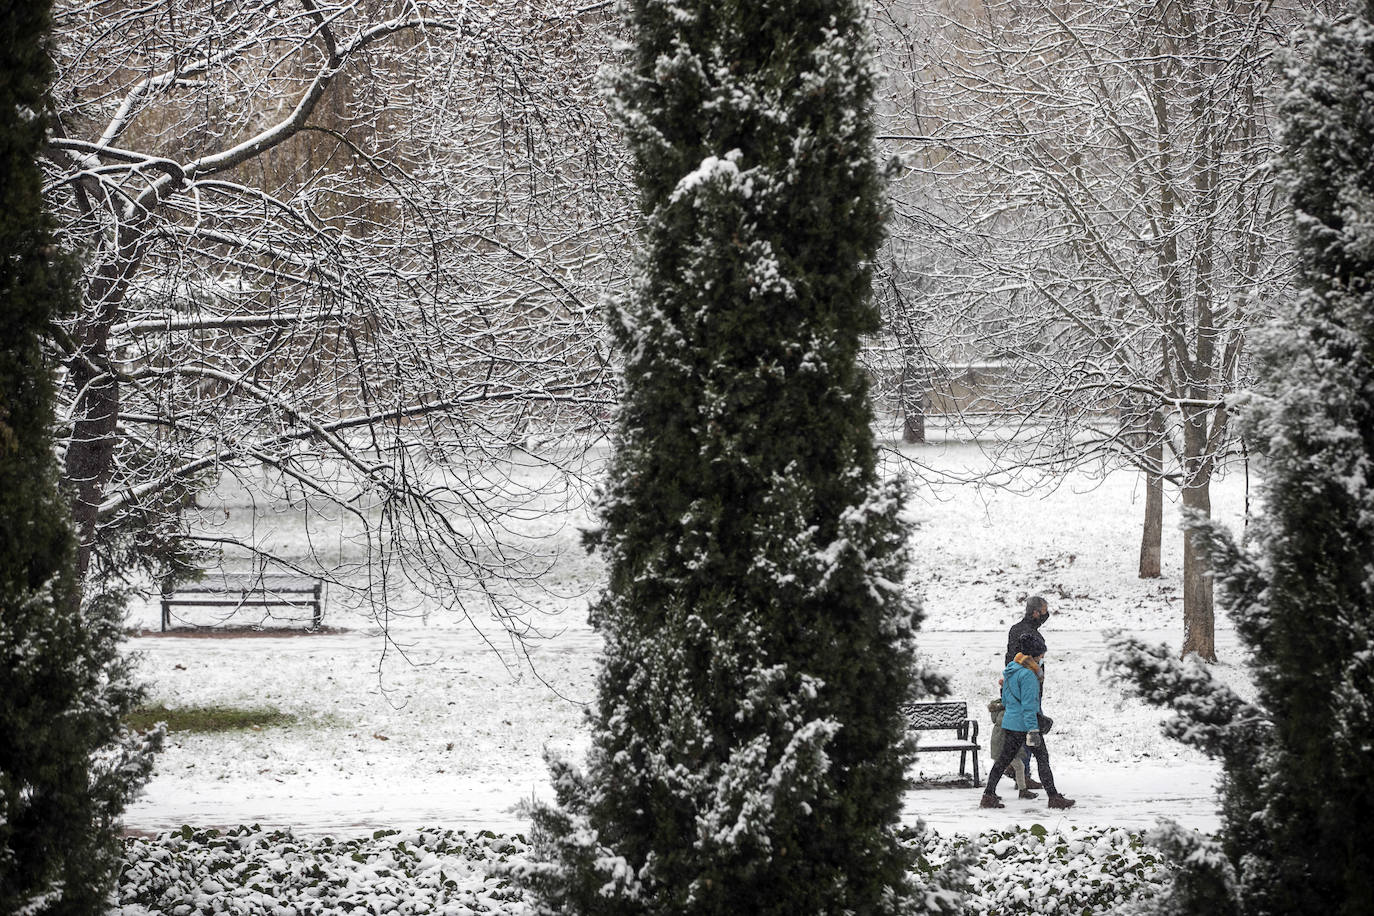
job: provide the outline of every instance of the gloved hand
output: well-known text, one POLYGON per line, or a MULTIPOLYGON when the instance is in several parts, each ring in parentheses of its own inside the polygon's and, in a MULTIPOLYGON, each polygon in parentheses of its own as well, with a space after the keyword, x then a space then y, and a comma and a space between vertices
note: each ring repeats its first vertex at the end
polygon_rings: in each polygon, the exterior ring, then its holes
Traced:
POLYGON ((1038 729, 1034 729, 1027 732, 1026 745, 1030 747, 1038 747, 1041 742, 1041 734, 1038 729))

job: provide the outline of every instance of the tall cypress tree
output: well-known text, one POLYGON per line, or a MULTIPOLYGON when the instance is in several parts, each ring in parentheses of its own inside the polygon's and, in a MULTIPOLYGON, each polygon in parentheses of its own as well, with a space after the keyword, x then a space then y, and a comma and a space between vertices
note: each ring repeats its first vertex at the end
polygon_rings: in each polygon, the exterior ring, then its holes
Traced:
POLYGON ((118 608, 107 601, 82 609, 73 572, 73 542, 65 500, 59 495, 53 443, 53 367, 43 354, 42 340, 55 316, 74 307, 70 272, 57 252, 43 202, 38 158, 47 134, 45 116, 50 67, 44 44, 51 6, 41 0, 0 4, 0 342, 0 572, 0 913, 96 915, 105 911, 110 879, 120 858, 115 823, 132 789, 147 779, 156 738, 138 739, 122 731, 120 719, 138 698, 118 649, 118 608))
POLYGON ((860 337, 879 325, 870 294, 872 263, 886 218, 871 125, 873 76, 866 47, 865 9, 855 0, 632 0, 627 8, 636 44, 614 83, 614 101, 635 159, 645 230, 637 276, 628 299, 610 306, 610 325, 625 362, 616 449, 596 540, 608 559, 609 585, 591 616, 605 643, 586 773, 554 763, 558 806, 535 811, 541 862, 523 875, 545 911, 581 913, 885 913, 911 910, 911 855, 894 834, 910 755, 901 708, 918 690, 912 651, 917 612, 902 590, 907 561, 900 488, 877 477, 865 380, 858 362, 860 337))
POLYGON ((1172 830, 1160 838, 1188 854, 1167 910, 1186 913, 1301 914, 1374 914, 1374 849, 1367 837, 1374 815, 1374 451, 1374 3, 1364 0, 1339 20, 1316 19, 1297 36, 1298 53, 1287 62, 1281 166, 1292 198, 1300 290, 1258 346, 1260 385, 1244 407, 1242 427, 1250 445, 1266 458, 1253 549, 1241 549, 1222 534, 1211 532, 1221 597, 1246 645, 1258 695, 1254 704, 1243 702, 1200 670, 1124 639, 1118 665, 1144 695, 1179 711, 1168 729, 1223 760, 1223 826, 1215 856, 1196 855, 1205 844, 1172 830))

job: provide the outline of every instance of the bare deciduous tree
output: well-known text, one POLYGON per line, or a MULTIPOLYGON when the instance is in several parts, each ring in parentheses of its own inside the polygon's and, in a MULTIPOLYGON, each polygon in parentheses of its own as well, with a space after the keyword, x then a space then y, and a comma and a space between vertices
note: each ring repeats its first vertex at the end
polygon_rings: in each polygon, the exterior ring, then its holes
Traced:
POLYGON ((612 27, 601 3, 579 9, 522 0, 475 4, 442 0, 66 0, 57 11, 60 125, 45 162, 52 205, 83 265, 84 304, 53 335, 66 366, 64 463, 81 541, 82 572, 107 576, 136 559, 166 574, 186 542, 265 552, 267 546, 236 535, 209 533, 192 496, 206 481, 232 475, 263 496, 335 507, 365 550, 371 572, 341 583, 364 590, 381 609, 397 581, 463 613, 492 606, 518 634, 523 623, 503 584, 526 585, 543 569, 544 551, 521 525, 569 490, 568 459, 598 431, 609 400, 596 305, 601 289, 621 276, 622 239, 632 230, 622 160, 592 87, 612 27), (541 430, 562 448, 528 448, 541 430))
MULTIPOLYGON (((944 354, 977 354, 1005 365, 997 401, 1033 433, 997 446, 1003 465, 1056 472, 1094 462, 1135 465, 1150 481, 1141 573, 1157 575, 1160 484, 1178 486, 1185 509, 1209 516, 1211 480, 1235 451, 1226 400, 1243 380, 1245 333, 1289 283, 1290 265, 1283 212, 1268 163, 1271 149, 1268 57, 1286 38, 1298 12, 1269 2, 1132 4, 1115 2, 992 0, 952 16, 928 7, 917 17, 928 29, 917 35, 911 16, 887 15, 883 24, 889 41, 909 61, 893 95, 918 107, 898 108, 889 137, 912 165, 907 191, 898 195, 894 233, 923 242, 921 306, 932 318, 923 325, 927 345, 944 354)), ((1212 592, 1205 558, 1189 533, 1184 550, 1184 650, 1214 660, 1212 592)))

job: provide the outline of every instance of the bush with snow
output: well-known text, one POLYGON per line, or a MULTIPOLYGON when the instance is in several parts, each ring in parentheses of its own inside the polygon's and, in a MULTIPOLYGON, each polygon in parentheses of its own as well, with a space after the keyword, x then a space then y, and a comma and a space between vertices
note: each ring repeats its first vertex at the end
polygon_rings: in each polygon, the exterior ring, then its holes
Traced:
MULTIPOLYGON (((154 838, 128 840, 115 913, 121 916, 194 916, 229 913, 239 916, 300 916, 354 912, 369 914, 503 914, 523 916, 531 911, 521 891, 506 882, 510 867, 525 861, 529 849, 524 837, 455 830, 379 831, 367 837, 348 839, 298 837, 294 833, 241 826, 227 832, 186 828, 154 838)), ((975 837, 910 832, 904 841, 915 850, 920 884, 940 888, 950 863, 961 863, 965 870, 964 912, 974 916, 1001 914, 1109 914, 1126 902, 1154 897, 1164 885, 1167 872, 1160 853, 1140 834, 1117 828, 1076 828, 1056 833, 1034 823, 1027 828, 985 833, 975 837)))
POLYGON ((243 826, 228 831, 183 829, 154 838, 127 841, 126 860, 119 882, 116 913, 128 916, 232 913, 236 916, 304 916, 356 912, 363 914, 423 914, 524 913, 520 892, 510 888, 498 867, 526 853, 524 838, 450 830, 378 831, 366 838, 300 838, 291 832, 243 826))
POLYGON ((974 838, 927 833, 921 841, 921 867, 935 871, 972 845, 974 855, 968 869, 963 911, 972 916, 999 914, 1108 914, 1123 904, 1154 896, 1167 875, 1159 851, 1148 845, 1142 835, 1119 828, 1072 828, 1063 832, 1051 832, 1038 823, 1025 828, 984 833, 974 838))

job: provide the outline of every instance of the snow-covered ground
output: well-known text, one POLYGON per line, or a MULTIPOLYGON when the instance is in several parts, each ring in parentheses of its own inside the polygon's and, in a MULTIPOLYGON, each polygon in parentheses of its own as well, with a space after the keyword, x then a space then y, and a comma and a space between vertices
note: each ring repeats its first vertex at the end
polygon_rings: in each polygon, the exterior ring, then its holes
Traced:
MULTIPOLYGON (((526 826, 513 809, 520 801, 549 794, 541 756, 545 748, 577 756, 587 744, 581 706, 591 698, 598 641, 582 614, 598 568, 576 545, 577 516, 548 521, 568 553, 550 582, 570 599, 532 594, 531 604, 560 613, 546 622, 558 635, 530 647, 531 670, 495 653, 468 625, 437 613, 391 621, 385 640, 370 617, 335 601, 325 622, 345 631, 328 635, 221 638, 141 637, 131 640, 153 700, 171 705, 222 704, 276 707, 301 717, 298 726, 212 736, 173 734, 146 793, 128 810, 126 826, 135 831, 258 823, 309 833, 355 834, 369 829, 432 826, 517 833, 526 826)), ((1054 490, 1024 493, 969 486, 917 486, 914 585, 923 593, 927 617, 920 642, 926 662, 950 677, 953 698, 966 700, 987 735, 986 703, 995 693, 1007 627, 1018 618, 1025 595, 1043 593, 1055 613, 1043 631, 1049 646, 1046 709, 1057 721, 1049 742, 1061 790, 1080 801, 1077 808, 1051 816, 1042 799, 1024 802, 1005 790, 1006 809, 980 811, 975 789, 923 788, 909 792, 905 816, 946 832, 972 833, 1036 821, 1048 826, 1147 826, 1163 815, 1202 829, 1215 828, 1214 767, 1199 755, 1159 738, 1160 712, 1124 698, 1101 674, 1104 628, 1118 627, 1177 646, 1181 632, 1181 544, 1176 503, 1166 504, 1165 578, 1146 582, 1134 577, 1143 496, 1136 474, 1075 475, 1054 490)), ((947 441, 906 450, 929 467, 945 473, 985 466, 975 445, 947 441)), ((1217 676, 1248 694, 1248 679, 1232 629, 1220 620, 1217 676)), ((1245 498, 1245 479, 1238 472, 1214 484, 1215 515, 1239 527, 1245 498)), ((957 771, 957 755, 938 753, 919 758, 920 774, 936 778, 957 771)), ((135 609, 132 625, 154 627, 157 610, 151 602, 135 609)), ((273 521, 289 547, 294 520, 284 515, 273 521)), ((263 523, 262 514, 230 506, 230 515, 263 523)))

